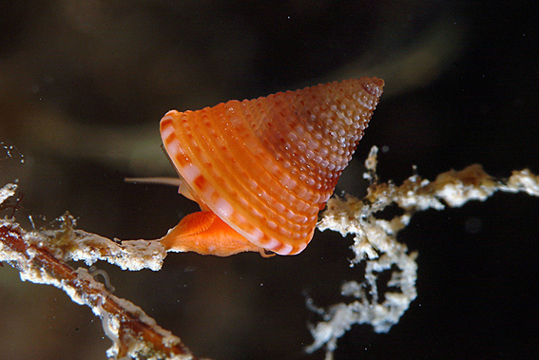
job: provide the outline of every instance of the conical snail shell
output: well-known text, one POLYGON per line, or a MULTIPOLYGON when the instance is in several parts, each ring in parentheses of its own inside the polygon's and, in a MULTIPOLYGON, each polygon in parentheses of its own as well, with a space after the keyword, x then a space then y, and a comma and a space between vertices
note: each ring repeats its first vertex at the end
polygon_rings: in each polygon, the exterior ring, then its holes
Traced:
POLYGON ((297 254, 303 250, 312 238, 317 220, 317 215, 332 194, 342 170, 346 167, 369 121, 382 93, 383 80, 375 78, 363 78, 319 85, 294 91, 282 92, 252 100, 232 101, 195 111, 178 112, 172 109, 161 119, 161 134, 167 153, 189 188, 191 194, 203 209, 209 209, 251 243, 261 248, 283 255, 297 254))

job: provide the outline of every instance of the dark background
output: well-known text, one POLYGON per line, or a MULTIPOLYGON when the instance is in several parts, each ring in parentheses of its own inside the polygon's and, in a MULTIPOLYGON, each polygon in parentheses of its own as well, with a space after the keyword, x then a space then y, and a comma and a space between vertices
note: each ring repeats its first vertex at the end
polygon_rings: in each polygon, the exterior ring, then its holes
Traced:
MULTIPOLYGON (((0 153, 0 185, 18 178, 23 199, 15 216, 26 226, 45 226, 68 209, 77 218, 79 228, 111 237, 152 239, 161 236, 183 216, 198 207, 176 195, 175 188, 124 184, 125 176, 174 176, 174 172, 161 152, 158 121, 168 109, 195 109, 231 99, 252 98, 279 91, 350 77, 375 76, 386 79, 386 92, 338 190, 361 194, 361 164, 372 144, 381 147, 379 172, 382 179, 400 182, 412 174, 412 164, 420 175, 431 179, 441 172, 479 162, 493 176, 508 177, 513 170, 527 167, 539 174, 539 42, 534 1, 305 1, 265 2, 251 1, 132 1, 120 2, 69 0, 22 1, 0 1, 0 142, 14 147, 12 159, 0 153)), ((335 359, 538 359, 538 267, 539 199, 522 194, 498 194, 484 203, 472 202, 460 209, 420 212, 398 238, 418 253, 418 296, 401 320, 388 334, 375 334, 369 326, 356 326, 340 340, 335 359)), ((264 259, 257 254, 243 254, 228 258, 203 257, 193 254, 171 254, 160 272, 123 272, 102 262, 97 266, 109 273, 116 294, 139 305, 162 326, 180 337, 199 356, 224 359, 323 359, 323 352, 305 356, 301 349, 312 342, 306 323, 317 319, 305 309, 305 293, 314 298, 316 304, 327 305, 341 301, 338 294, 342 281, 362 278, 362 268, 349 269, 351 239, 329 232, 317 234, 307 249, 299 256, 264 259)), ((75 305, 58 289, 21 282, 15 269, 0 267, 0 358, 5 359, 103 359, 111 341, 103 335, 101 325, 88 308, 75 305)))

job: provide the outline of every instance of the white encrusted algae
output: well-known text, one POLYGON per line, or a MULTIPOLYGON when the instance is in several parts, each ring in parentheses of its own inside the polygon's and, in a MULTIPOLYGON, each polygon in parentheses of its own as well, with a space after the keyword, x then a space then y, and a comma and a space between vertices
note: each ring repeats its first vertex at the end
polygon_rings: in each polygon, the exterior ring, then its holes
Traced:
POLYGON ((539 196, 539 176, 533 174, 529 169, 525 169, 520 171, 513 171, 512 175, 504 186, 500 187, 502 191, 511 192, 525 192, 532 196, 539 196))
POLYGON ((91 233, 73 228, 75 220, 67 213, 58 219, 63 226, 58 230, 43 230, 31 232, 25 235, 25 240, 41 246, 47 244, 56 257, 65 261, 83 261, 89 266, 100 260, 104 260, 125 270, 137 271, 148 268, 154 271, 160 270, 166 255, 166 248, 157 240, 140 240, 116 241, 91 233))
POLYGON ((17 190, 17 184, 11 183, 9 183, 0 188, 0 204, 2 204, 5 200, 14 195, 16 190, 17 190))
POLYGON ((484 201, 499 189, 499 184, 493 180, 487 173, 485 173, 481 166, 476 164, 468 167, 458 172, 453 170, 439 175, 434 183, 435 187, 433 195, 441 199, 451 207, 459 207, 471 200, 475 200, 484 201))
POLYGON ((137 271, 148 268, 156 272, 162 268, 163 261, 166 256, 166 251, 159 241, 135 240, 123 241, 119 243, 114 242, 106 238, 79 230, 76 230, 76 239, 72 244, 77 246, 63 255, 71 260, 78 261, 83 260, 87 265, 91 265, 99 260, 104 260, 125 270, 137 271))
POLYGON ((354 281, 346 282, 342 287, 342 296, 352 296, 357 300, 347 304, 343 302, 331 306, 324 310, 309 304, 310 308, 322 316, 322 321, 309 327, 315 340, 305 351, 312 352, 322 347, 326 348, 326 360, 332 359, 338 339, 355 324, 370 324, 376 332, 386 332, 397 323, 417 295, 416 284, 417 275, 416 252, 409 253, 407 247, 397 241, 397 234, 408 225, 414 213, 428 209, 443 210, 446 206, 459 207, 471 200, 484 201, 497 191, 510 192, 524 192, 533 196, 539 196, 539 178, 528 170, 514 171, 511 177, 506 181, 494 179, 484 171, 480 165, 472 165, 460 171, 452 170, 441 174, 432 182, 417 175, 411 176, 399 186, 390 181, 386 183, 379 183, 376 173, 377 159, 377 148, 373 147, 365 163, 367 170, 363 177, 372 183, 367 191, 367 196, 361 200, 347 195, 344 199, 334 197, 328 201, 327 208, 317 226, 322 231, 329 229, 340 233, 343 237, 349 234, 354 234, 354 242, 352 246, 355 256, 351 261, 351 266, 366 261, 364 281, 360 283, 354 281), (395 204, 402 210, 402 214, 394 216, 391 220, 380 219, 375 216, 391 204, 395 204), (379 294, 377 283, 382 272, 392 271, 386 287, 397 290, 379 294))

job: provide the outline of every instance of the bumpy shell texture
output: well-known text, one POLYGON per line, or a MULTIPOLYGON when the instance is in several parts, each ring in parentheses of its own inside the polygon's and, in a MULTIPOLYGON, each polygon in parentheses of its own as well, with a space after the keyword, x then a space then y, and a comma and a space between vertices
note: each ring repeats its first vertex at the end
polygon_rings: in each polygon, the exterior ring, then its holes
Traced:
POLYGON ((282 92, 252 100, 232 101, 195 111, 178 112, 172 109, 161 119, 161 134, 167 152, 182 178, 186 181, 195 200, 205 209, 209 209, 250 242, 260 247, 282 255, 297 254, 305 248, 313 236, 318 214, 332 194, 341 173, 348 164, 377 104, 384 85, 383 80, 375 78, 363 78, 319 85, 294 91, 282 92))

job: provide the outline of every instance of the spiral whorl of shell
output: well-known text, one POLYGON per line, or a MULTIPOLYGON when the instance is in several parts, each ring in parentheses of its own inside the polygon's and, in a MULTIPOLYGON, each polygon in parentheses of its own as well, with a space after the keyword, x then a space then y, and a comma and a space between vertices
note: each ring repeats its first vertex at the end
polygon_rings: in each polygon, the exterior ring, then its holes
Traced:
POLYGON ((370 119, 382 92, 384 81, 374 77, 318 85, 299 90, 275 94, 251 100, 231 101, 196 111, 179 112, 174 110, 167 113, 161 121, 161 133, 166 150, 181 176, 187 183, 193 196, 202 207, 211 210, 230 226, 253 244, 282 255, 296 254, 302 251, 312 238, 319 211, 331 196, 341 172, 347 165, 370 119))

